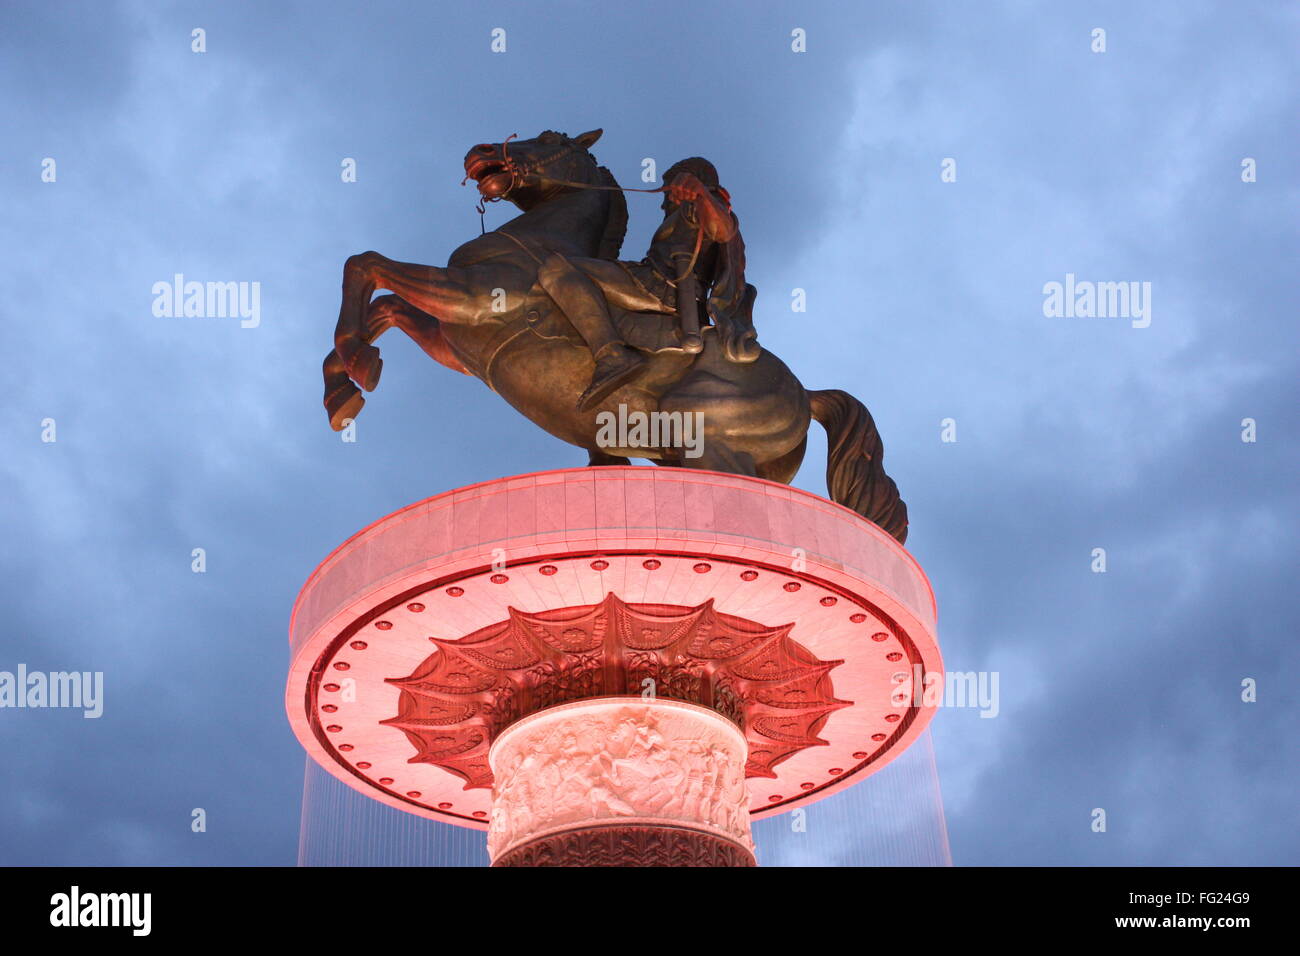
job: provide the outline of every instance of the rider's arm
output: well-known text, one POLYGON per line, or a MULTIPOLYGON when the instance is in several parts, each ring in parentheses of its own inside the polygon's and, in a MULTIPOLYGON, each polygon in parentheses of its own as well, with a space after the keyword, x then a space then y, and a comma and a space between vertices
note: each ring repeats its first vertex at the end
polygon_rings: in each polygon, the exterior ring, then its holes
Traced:
POLYGON ((731 240, 738 231, 738 222, 736 218, 727 207, 719 205, 709 195, 709 202, 702 207, 702 214, 701 218, 705 225, 708 237, 715 242, 725 242, 731 240))
POLYGON ((717 196, 690 173, 682 172, 670 185, 670 192, 681 202, 689 201, 693 204, 695 216, 703 227, 708 238, 716 242, 728 241, 736 235, 738 228, 736 217, 731 213, 729 204, 717 196))

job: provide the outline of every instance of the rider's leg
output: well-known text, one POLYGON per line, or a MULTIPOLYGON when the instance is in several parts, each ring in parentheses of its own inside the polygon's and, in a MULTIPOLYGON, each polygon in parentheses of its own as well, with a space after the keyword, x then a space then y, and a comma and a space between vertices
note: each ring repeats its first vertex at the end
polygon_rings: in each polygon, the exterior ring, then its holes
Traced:
POLYGON ((692 272, 678 281, 675 296, 649 267, 641 263, 619 263, 607 260, 582 258, 571 261, 573 265, 582 270, 601 288, 609 305, 632 312, 676 313, 682 349, 690 355, 704 350, 700 330, 703 320, 699 299, 698 281, 692 272))
POLYGON ((587 258, 573 258, 568 260, 569 264, 579 270, 598 286, 610 307, 633 312, 671 312, 672 308, 655 295, 644 281, 639 281, 634 275, 644 279, 651 270, 637 262, 622 263, 611 260, 587 258))
POLYGON ((585 273, 559 254, 552 254, 544 262, 538 274, 539 283, 565 314, 590 348, 596 363, 591 383, 579 399, 578 407, 585 410, 593 406, 636 376, 643 368, 646 360, 623 342, 614 326, 602 289, 585 273))

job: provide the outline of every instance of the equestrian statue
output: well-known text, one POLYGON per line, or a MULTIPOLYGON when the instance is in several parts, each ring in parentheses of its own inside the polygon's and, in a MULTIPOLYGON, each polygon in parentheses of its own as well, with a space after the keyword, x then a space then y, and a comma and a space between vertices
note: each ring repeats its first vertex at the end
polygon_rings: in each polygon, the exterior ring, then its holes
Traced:
POLYGON ((551 435, 588 451, 591 465, 626 465, 635 456, 666 466, 705 469, 791 483, 801 465, 812 418, 828 431, 828 495, 904 542, 907 534, 907 509, 882 465, 883 447, 872 417, 859 401, 842 390, 807 390, 779 358, 759 344, 751 316, 757 289, 746 281, 744 245, 730 199, 710 161, 694 156, 671 166, 658 189, 624 189, 589 151, 603 131, 597 129, 574 137, 548 130, 533 139, 475 145, 464 158, 466 180, 475 180, 482 202, 509 201, 522 214, 456 248, 445 268, 398 262, 371 251, 349 257, 344 266, 341 307, 332 350, 324 361, 325 405, 333 429, 346 428, 379 382, 382 364, 374 339, 397 326, 441 365, 476 377, 551 435), (612 448, 603 425, 616 411, 622 418, 695 415, 703 431, 691 454, 675 442, 612 448), (663 220, 640 262, 618 259, 629 218, 624 192, 662 193, 663 220))

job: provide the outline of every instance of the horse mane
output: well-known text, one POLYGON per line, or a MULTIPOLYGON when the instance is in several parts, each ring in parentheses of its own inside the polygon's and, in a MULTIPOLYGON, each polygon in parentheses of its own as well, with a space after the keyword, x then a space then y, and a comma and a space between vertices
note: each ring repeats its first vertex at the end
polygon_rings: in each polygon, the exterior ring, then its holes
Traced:
MULTIPOLYGON (((610 203, 605 229, 601 239, 597 255, 602 259, 617 260, 627 231, 629 214, 625 195, 620 191, 609 193, 610 203)), ((606 167, 601 166, 597 168, 603 185, 618 187, 617 181, 613 175, 606 167)))

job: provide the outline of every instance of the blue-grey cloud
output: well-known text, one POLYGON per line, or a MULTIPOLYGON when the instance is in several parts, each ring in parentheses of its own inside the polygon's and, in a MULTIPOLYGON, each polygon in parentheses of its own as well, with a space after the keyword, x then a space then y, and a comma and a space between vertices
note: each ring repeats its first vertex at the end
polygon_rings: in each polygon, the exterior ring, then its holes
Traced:
MULTIPOLYGON (((811 387, 844 387, 871 405, 913 518, 910 546, 935 581, 947 665, 1001 673, 1001 715, 942 711, 932 733, 955 863, 1295 863, 1295 705, 1296 429, 1297 13, 1284 5, 1167 3, 1060 9, 1022 3, 603 7, 597 29, 586 4, 220 6, 205 4, 8 5, 0 16, 2 319, 9 338, 3 440, 0 668, 104 670, 107 706, 99 721, 62 711, 0 711, 7 784, 0 793, 0 863, 289 863, 296 858, 303 761, 281 709, 289 606, 313 565, 353 531, 415 499, 500 475, 581 464, 585 456, 540 433, 475 381, 433 366, 411 343, 385 337, 386 377, 359 420, 360 441, 343 445, 320 409, 319 363, 330 343, 343 258, 365 249, 436 264, 479 227, 458 163, 469 144, 542 129, 607 129, 596 155, 630 185, 642 163, 704 153, 718 164, 744 226, 761 335, 811 387), (175 275, 262 283, 262 325, 154 317, 150 288, 175 275), (1064 277, 1152 282, 1153 322, 1044 317, 1041 286, 1064 277), (506 27, 510 53, 488 53, 488 30, 506 27), (1239 701, 1244 677, 1259 679, 1259 703, 1239 701), (1259 182, 1240 182, 1242 157, 1258 159, 1259 182), (359 182, 340 183, 342 158, 358 159, 359 182), (808 30, 808 53, 788 51, 794 26, 808 30), (809 312, 789 311, 792 288, 807 289, 809 312), (208 53, 190 52, 192 28, 206 28, 208 53), (58 160, 58 182, 40 182, 42 158, 58 160), (1256 444, 1238 440, 1245 417, 1260 423, 1256 444), (208 811, 208 833, 189 831, 194 807, 208 811), (1089 51, 1090 30, 1107 29, 1107 52, 1089 51), (1089 570, 1092 548, 1107 549, 1107 573, 1089 570), (1108 833, 1090 831, 1094 807, 1108 810, 1108 833), (40 442, 42 419, 57 420, 58 442, 40 442), (958 442, 939 441, 943 418, 957 421, 958 442), (202 547, 209 570, 190 573, 191 549, 202 547), (957 159, 957 182, 938 178, 945 157, 957 159)), ((848 830, 888 794, 889 782, 824 812, 848 830)), ((634 204, 626 256, 641 256, 657 215, 652 200, 634 204)), ((815 432, 800 484, 820 492, 824 442, 815 432)), ((800 861, 809 844, 788 840, 767 861, 800 861)))

